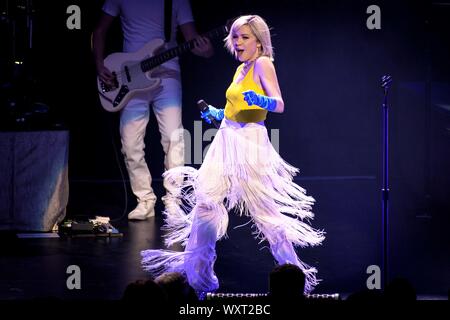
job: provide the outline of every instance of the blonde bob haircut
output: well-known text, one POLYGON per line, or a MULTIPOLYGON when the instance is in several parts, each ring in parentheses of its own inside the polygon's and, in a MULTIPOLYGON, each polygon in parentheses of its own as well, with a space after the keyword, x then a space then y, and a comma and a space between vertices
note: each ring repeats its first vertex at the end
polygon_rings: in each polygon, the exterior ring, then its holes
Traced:
POLYGON ((264 19, 257 15, 245 15, 241 16, 234 21, 227 36, 224 40, 225 46, 231 54, 237 57, 237 53, 234 47, 233 42, 233 34, 235 34, 238 29, 245 25, 249 26, 253 34, 261 45, 261 56, 268 56, 273 62, 274 58, 273 48, 271 41, 271 36, 269 28, 267 24, 264 19))

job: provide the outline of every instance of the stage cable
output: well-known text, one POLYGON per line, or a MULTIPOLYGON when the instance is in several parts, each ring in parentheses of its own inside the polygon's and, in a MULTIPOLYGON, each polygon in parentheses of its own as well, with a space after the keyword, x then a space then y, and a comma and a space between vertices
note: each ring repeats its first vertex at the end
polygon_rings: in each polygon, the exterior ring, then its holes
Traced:
POLYGON ((120 221, 127 215, 128 209, 128 193, 127 188, 126 181, 123 168, 122 167, 120 157, 119 159, 118 148, 115 139, 114 129, 112 124, 113 120, 112 121, 114 114, 110 115, 108 115, 108 123, 110 135, 114 153, 115 158, 117 166, 119 170, 122 182, 124 198, 124 208, 120 218, 110 219, 111 222, 115 222, 120 221))

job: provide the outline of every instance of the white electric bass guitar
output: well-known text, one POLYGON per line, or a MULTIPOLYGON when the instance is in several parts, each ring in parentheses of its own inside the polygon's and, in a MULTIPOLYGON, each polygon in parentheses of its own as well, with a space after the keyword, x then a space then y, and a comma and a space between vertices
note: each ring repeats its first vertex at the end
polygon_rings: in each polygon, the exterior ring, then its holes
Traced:
MULTIPOLYGON (((137 52, 131 53, 114 53, 107 56, 104 61, 104 65, 112 72, 114 79, 112 84, 106 84, 97 77, 97 85, 101 104, 104 109, 110 112, 116 112, 121 110, 136 93, 141 92, 150 92, 158 87, 162 80, 155 75, 156 68, 165 62, 174 58, 185 52, 192 50, 198 45, 196 39, 186 42, 179 46, 163 51, 164 47, 164 41, 160 39, 155 39, 147 44, 137 52)), ((202 35, 210 39, 219 36, 224 36, 228 31, 227 26, 222 26, 202 35)))

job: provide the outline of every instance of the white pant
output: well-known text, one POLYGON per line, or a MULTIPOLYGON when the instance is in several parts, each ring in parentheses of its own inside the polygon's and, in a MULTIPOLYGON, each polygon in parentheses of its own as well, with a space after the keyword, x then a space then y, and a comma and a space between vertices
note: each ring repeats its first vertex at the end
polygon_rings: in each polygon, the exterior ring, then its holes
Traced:
POLYGON ((127 106, 121 111, 120 120, 120 131, 122 146, 122 151, 129 176, 131 187, 133 192, 139 201, 156 200, 156 197, 151 186, 152 178, 146 162, 144 149, 146 128, 149 121, 150 113, 149 106, 151 105, 156 116, 161 136, 161 142, 165 155, 164 162, 165 170, 167 170, 184 164, 184 141, 182 121, 181 94, 181 84, 179 79, 171 78, 167 78, 162 80, 162 91, 158 92, 149 103, 145 103, 131 100, 127 106))

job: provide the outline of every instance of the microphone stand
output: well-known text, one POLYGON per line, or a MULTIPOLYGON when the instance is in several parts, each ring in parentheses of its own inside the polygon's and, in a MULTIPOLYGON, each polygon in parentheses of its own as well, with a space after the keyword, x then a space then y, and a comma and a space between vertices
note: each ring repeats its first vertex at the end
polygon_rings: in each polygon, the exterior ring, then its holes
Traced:
POLYGON ((33 48, 33 15, 34 13, 33 4, 32 0, 27 0, 26 3, 26 16, 27 36, 27 43, 28 45, 27 49, 30 50, 33 48))
POLYGON ((383 175, 382 198, 382 246, 383 252, 382 259, 383 281, 383 289, 385 289, 388 282, 388 262, 389 252, 388 248, 389 242, 389 209, 388 205, 389 201, 389 194, 388 157, 388 148, 389 144, 388 133, 388 90, 393 78, 388 75, 382 76, 382 86, 384 90, 384 96, 382 108, 383 116, 383 175))

